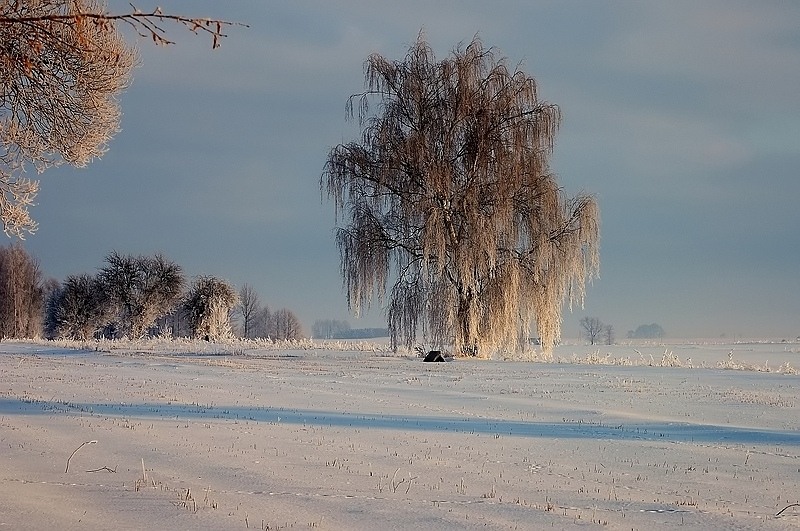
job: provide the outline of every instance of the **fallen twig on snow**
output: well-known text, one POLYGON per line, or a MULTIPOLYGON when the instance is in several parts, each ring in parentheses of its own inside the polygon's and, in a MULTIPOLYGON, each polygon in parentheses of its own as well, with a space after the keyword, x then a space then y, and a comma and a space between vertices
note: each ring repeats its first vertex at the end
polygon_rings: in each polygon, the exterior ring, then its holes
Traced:
POLYGON ((84 442, 74 450, 67 460, 65 469, 65 473, 67 473, 69 468, 71 458, 84 446, 88 444, 96 444, 98 440, 90 440, 92 441, 88 441, 84 442))
POLYGON ((792 503, 794 504, 790 504, 785 507, 775 515, 776 517, 780 516, 783 512, 790 508, 795 507, 800 507, 800 503, 792 503))
POLYGON ((97 469, 89 470, 85 472, 90 473, 99 472, 104 470, 109 472, 116 473, 116 467, 112 469, 106 466, 97 469))

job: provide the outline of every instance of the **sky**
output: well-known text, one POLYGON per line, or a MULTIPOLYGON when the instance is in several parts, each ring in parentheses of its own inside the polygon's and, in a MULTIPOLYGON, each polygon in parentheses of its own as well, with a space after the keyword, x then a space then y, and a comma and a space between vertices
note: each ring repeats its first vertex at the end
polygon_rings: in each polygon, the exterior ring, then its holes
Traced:
MULTIPOLYGON (((330 148, 359 138, 358 124, 345 118, 346 99, 363 88, 363 62, 373 52, 400 61, 421 30, 440 60, 476 36, 538 82, 540 98, 560 107, 563 119, 550 164, 565 194, 594 193, 601 210, 600 274, 587 289, 585 304, 564 311, 563 337, 577 337, 582 316, 596 317, 613 327, 619 339, 641 324, 659 323, 669 337, 794 338, 800 335, 800 53, 800 3, 781 1, 696 0, 656 1, 453 1, 253 1, 174 0, 160 3, 166 12, 243 22, 250 26, 230 28, 219 49, 212 50, 210 39, 164 24, 175 45, 164 48, 142 38, 135 43, 141 60, 121 101, 123 121, 105 156, 82 169, 59 167, 42 173, 38 205, 31 211, 41 227, 23 243, 40 261, 46 275, 62 280, 69 274, 95 273, 108 253, 163 254, 183 267, 187 275, 217 275, 236 285, 251 284, 265 305, 294 310, 309 332, 315 319, 346 319, 352 327, 386 326, 379 303, 358 319, 348 312, 334 239, 334 207, 318 184, 330 148)), ((129 10, 128 1, 110 0, 111 12, 129 10)), ((141 0, 135 5, 145 12, 157 4, 141 0)))

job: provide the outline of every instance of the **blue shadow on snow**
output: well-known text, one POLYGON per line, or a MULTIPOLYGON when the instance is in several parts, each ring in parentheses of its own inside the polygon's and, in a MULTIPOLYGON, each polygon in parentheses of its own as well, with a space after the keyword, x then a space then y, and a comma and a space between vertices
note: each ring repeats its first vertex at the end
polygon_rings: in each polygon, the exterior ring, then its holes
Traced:
POLYGON ((536 438, 622 440, 662 440, 676 442, 783 445, 800 446, 800 431, 773 430, 720 425, 671 422, 656 422, 612 424, 589 422, 530 422, 472 417, 372 414, 262 407, 243 407, 209 406, 168 403, 114 404, 31 401, 10 398, 0 398, 0 414, 56 414, 134 419, 231 420, 331 427, 344 427, 365 429, 409 430, 427 432, 442 432, 512 436, 536 438))

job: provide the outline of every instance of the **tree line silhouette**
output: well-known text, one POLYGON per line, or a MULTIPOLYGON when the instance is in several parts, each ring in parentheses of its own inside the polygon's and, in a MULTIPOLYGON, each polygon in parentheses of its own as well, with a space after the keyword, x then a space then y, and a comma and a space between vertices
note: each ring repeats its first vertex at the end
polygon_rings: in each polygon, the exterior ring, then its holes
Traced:
POLYGON ((261 305, 253 288, 245 283, 239 291, 226 280, 210 275, 197 276, 188 283, 181 266, 159 254, 137 256, 111 252, 96 274, 85 273, 67 276, 63 282, 44 278, 39 262, 18 243, 0 248, 0 338, 38 338, 88 340, 102 338, 186 337, 215 340, 239 336, 248 338, 297 339, 303 337, 302 323, 291 310, 284 308, 273 311, 261 305))

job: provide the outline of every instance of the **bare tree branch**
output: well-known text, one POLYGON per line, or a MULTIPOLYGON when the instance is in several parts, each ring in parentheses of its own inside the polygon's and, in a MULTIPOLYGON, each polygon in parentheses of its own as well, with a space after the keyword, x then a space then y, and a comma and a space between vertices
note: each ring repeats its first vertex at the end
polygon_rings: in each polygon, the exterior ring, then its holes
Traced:
POLYGON ((115 14, 105 11, 78 9, 69 13, 56 13, 24 15, 17 16, 0 13, 0 25, 20 24, 25 25, 33 25, 44 22, 50 22, 62 24, 71 27, 79 27, 87 21, 99 26, 105 27, 116 22, 124 22, 133 28, 140 37, 152 39, 156 44, 165 45, 170 45, 175 43, 166 37, 167 33, 161 24, 165 22, 172 22, 183 26, 196 34, 208 34, 212 40, 212 48, 220 47, 220 39, 228 36, 223 29, 235 26, 250 27, 244 23, 211 18, 195 17, 164 13, 159 6, 148 12, 141 11, 131 2, 131 12, 127 13, 115 14))

